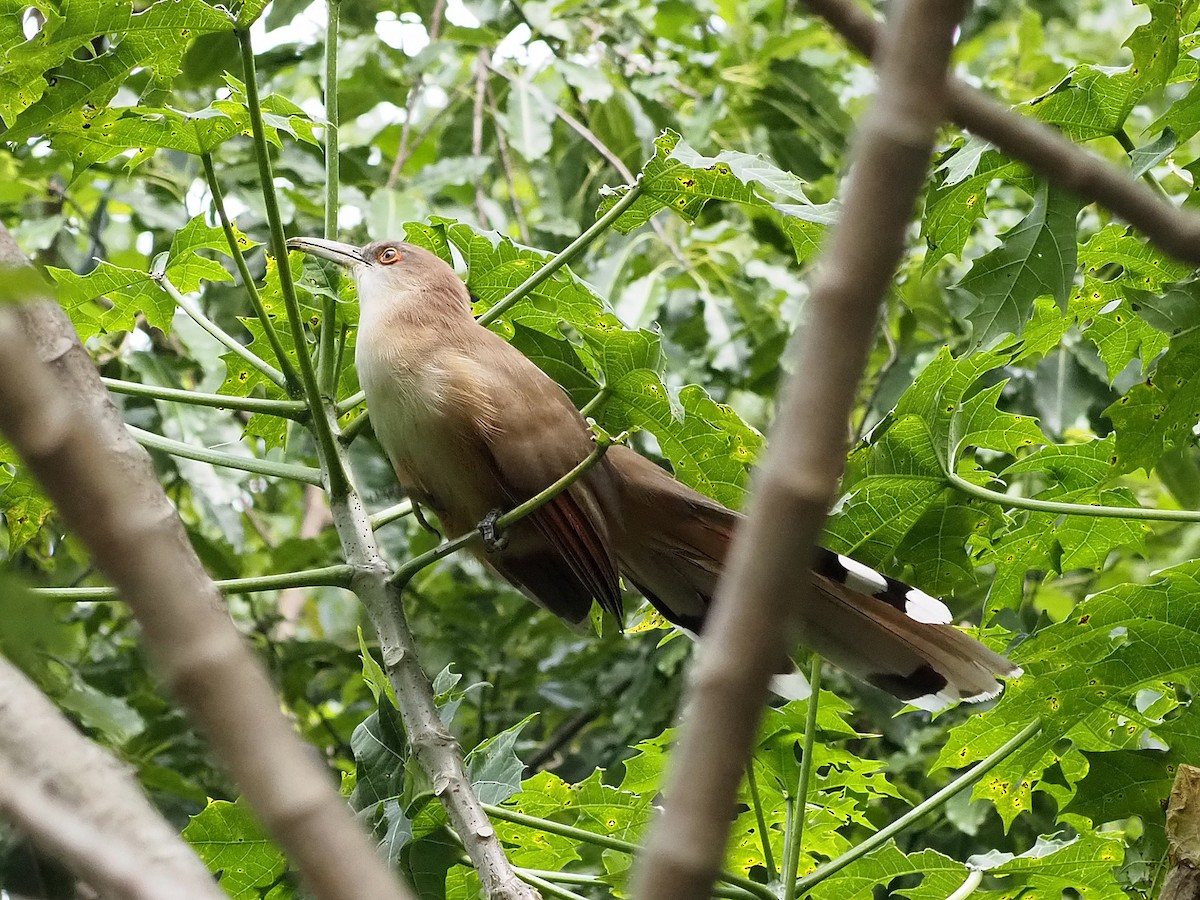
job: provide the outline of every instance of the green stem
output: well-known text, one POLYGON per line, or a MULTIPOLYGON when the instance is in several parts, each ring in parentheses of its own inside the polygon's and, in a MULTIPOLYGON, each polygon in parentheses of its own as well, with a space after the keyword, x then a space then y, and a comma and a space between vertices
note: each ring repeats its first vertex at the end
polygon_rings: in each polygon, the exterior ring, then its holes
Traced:
POLYGON ((885 843, 924 815, 942 806, 963 790, 973 785, 992 769, 1040 731, 1042 726, 1041 718, 1037 718, 999 748, 967 772, 957 778, 914 808, 844 854, 826 863, 795 884, 795 895, 802 896, 818 884, 885 843))
POLYGON ((514 866, 515 875, 523 881, 538 889, 543 895, 558 898, 562 900, 588 900, 588 898, 553 883, 535 874, 529 870, 514 866))
POLYGON ((974 893, 982 881, 984 873, 983 869, 970 869, 967 876, 959 887, 953 893, 947 897, 947 900, 968 900, 974 893))
POLYGON ((770 834, 768 830, 754 770, 752 760, 747 767, 747 780, 757 822, 768 880, 774 882, 778 877, 770 841, 770 834))
POLYGON ((286 382, 283 374, 268 363, 203 314, 197 305, 181 294, 175 286, 162 274, 155 278, 163 291, 196 323, 219 342, 249 364, 277 386, 286 390, 286 382))
MULTIPOLYGON (((352 566, 344 564, 271 575, 219 580, 213 581, 219 589, 225 595, 272 590, 283 590, 291 588, 325 586, 348 588, 354 571, 352 566)), ((118 595, 116 589, 108 587, 73 587, 55 588, 32 588, 35 595, 51 600, 70 601, 76 602, 117 599, 118 595)))
POLYGON ((974 497, 1018 509, 1067 515, 1159 521, 1200 522, 1200 511, 1190 510, 1177 510, 1135 507, 1121 507, 1057 502, 1012 496, 973 484, 947 468, 944 473, 951 485, 962 492, 974 497))
POLYGON ((406 500, 385 509, 370 516, 369 520, 372 530, 376 530, 413 512, 413 506, 411 500, 406 500))
MULTIPOLYGON (((338 73, 338 30, 341 0, 327 0, 327 22, 324 87, 326 123, 324 133, 325 177, 325 207, 324 238, 334 240, 338 237, 339 187, 339 118, 337 81, 338 73)), ((319 330, 318 383, 327 396, 333 396, 336 390, 337 373, 336 366, 336 302, 332 296, 326 294, 322 299, 322 319, 319 330)))
POLYGON ((301 420, 307 417, 309 410, 304 401, 231 396, 144 384, 102 376, 101 381, 111 391, 122 394, 178 402, 191 405, 223 409, 231 409, 254 413, 263 413, 296 420, 301 420))
POLYGON ((360 390, 347 398, 338 402, 336 406, 337 415, 343 415, 356 407, 365 401, 365 392, 360 390))
POLYGON ((317 414, 325 405, 304 334, 304 325, 290 267, 283 224, 274 185, 272 166, 266 141, 252 45, 249 31, 238 29, 237 34, 240 45, 247 102, 265 207, 270 228, 272 250, 277 262, 284 305, 296 345, 298 362, 305 398, 314 412, 311 422, 327 477, 331 499, 338 500, 349 494, 349 483, 337 451, 337 444, 328 416, 317 414))
POLYGON ((203 153, 201 159, 214 205, 232 256, 256 316, 260 321, 286 383, 289 394, 296 397, 301 391, 299 377, 286 352, 273 320, 266 309, 252 275, 249 270, 245 257, 225 208, 222 189, 217 178, 210 153, 203 153))
POLYGON ((613 391, 606 385, 602 385, 600 389, 593 397, 580 411, 581 415, 586 418, 594 414, 607 400, 613 391))
POLYGON ((795 885, 800 857, 803 845, 803 838, 813 764, 822 671, 822 660, 819 654, 813 653, 810 665, 809 678, 811 692, 808 701, 800 771, 796 798, 795 813, 792 819, 792 835, 787 844, 790 852, 785 860, 783 900, 795 900, 795 885))
MULTIPOLYGON (((540 831, 565 837, 589 844, 626 853, 632 855, 640 851, 638 845, 622 839, 522 813, 507 807, 485 804, 481 806, 490 817, 522 825, 540 831)), ((765 885, 731 873, 721 873, 720 880, 737 887, 762 900, 777 900, 775 894, 765 885)))
POLYGON ((142 446, 184 458, 258 474, 290 479, 319 486, 323 484, 320 470, 305 466, 223 453, 167 438, 133 426, 127 426, 130 432, 142 446))
POLYGON ((530 293, 559 269, 570 262, 584 250, 635 202, 641 194, 642 187, 640 177, 612 207, 569 245, 553 257, 512 291, 478 318, 480 325, 489 324, 530 293))
POLYGON ((364 411, 350 421, 340 431, 338 439, 344 445, 348 445, 354 441, 358 436, 370 423, 368 411, 364 411))
MULTIPOLYGON (((499 534, 548 502, 571 485, 602 457, 612 443, 616 443, 622 438, 618 437, 611 442, 599 443, 587 457, 567 473, 542 491, 496 519, 495 526, 499 534)), ((398 568, 390 580, 398 589, 402 589, 414 575, 426 567, 481 538, 480 532, 476 529, 444 542, 431 550, 417 556, 398 568)))
MULTIPOLYGON (((1125 128, 1121 127, 1113 135, 1130 158, 1137 148, 1125 128)), ((1170 196, 1151 171, 1146 171, 1140 177, 1162 198, 1172 203, 1170 196)))

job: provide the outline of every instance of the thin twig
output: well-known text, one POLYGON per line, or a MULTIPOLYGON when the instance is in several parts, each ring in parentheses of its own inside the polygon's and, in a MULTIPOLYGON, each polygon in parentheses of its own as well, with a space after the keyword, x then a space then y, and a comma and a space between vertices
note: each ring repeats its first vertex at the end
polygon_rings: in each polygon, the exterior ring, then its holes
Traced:
POLYGON ((181 294, 165 275, 158 275, 155 280, 167 295, 196 323, 219 342, 277 386, 286 390, 287 385, 283 374, 264 360, 206 316, 192 300, 181 294))
POLYGON ((803 847, 803 837, 807 814, 809 789, 814 763, 814 753, 820 695, 820 685, 822 670, 822 661, 819 654, 813 653, 810 667, 809 680, 811 692, 808 701, 799 780, 796 793, 795 810, 788 842, 789 852, 784 864, 784 891, 783 900, 794 900, 796 895, 794 891, 799 862, 803 847))
MULTIPOLYGON (((331 587, 349 588, 354 569, 345 563, 329 566, 268 575, 216 580, 212 582, 223 595, 232 595, 275 590, 285 590, 293 588, 326 586, 331 587)), ((120 599, 116 589, 108 587, 48 587, 30 589, 35 595, 53 601, 88 602, 120 599)))
POLYGON ((944 468, 943 473, 950 485, 965 494, 1011 508, 1062 515, 1087 516, 1101 518, 1115 518, 1148 521, 1200 522, 1200 511, 1134 507, 1120 507, 1048 501, 1011 495, 992 490, 969 482, 949 468, 944 468))
MULTIPOLYGON (((1164 202, 1171 203, 1170 196, 1152 172, 1148 170, 1141 174, 1141 178, 1164 202)), ((1121 127, 1114 133, 1114 137, 1131 160, 1137 148, 1125 128, 1121 127)))
POLYGON ((208 449, 172 439, 132 426, 127 426, 129 431, 142 446, 184 458, 248 472, 299 481, 320 486, 323 482, 321 470, 311 467, 251 457, 237 456, 208 449))
MULTIPOLYGON (((385 184, 387 190, 393 189, 398 179, 400 172, 412 151, 409 141, 416 105, 424 85, 423 73, 417 75, 408 93, 405 110, 405 119, 402 128, 398 151, 385 184)), ((428 32, 431 43, 437 40, 441 27, 446 4, 446 0, 436 0, 431 16, 431 20, 428 32)), ((414 145, 420 143, 420 138, 414 145)))
MULTIPOLYGON (((485 93, 487 84, 488 62, 489 52, 483 47, 477 53, 475 68, 475 80, 472 122, 472 158, 477 162, 483 158, 483 117, 485 93)), ((475 191, 474 196, 478 221, 483 229, 491 228, 485 207, 485 197, 482 186, 484 178, 478 177, 475 181, 475 191)))
POLYGON ((222 227, 227 243, 252 306, 275 356, 289 393, 297 397, 301 390, 300 381, 295 369, 287 355, 273 320, 266 310, 243 253, 225 208, 222 189, 216 175, 211 153, 205 153, 200 156, 215 210, 222 227))
POLYGON ((815 886, 882 845, 928 813, 943 806, 961 791, 971 786, 1040 731, 1043 724, 1039 718, 1030 723, 977 765, 955 779, 907 813, 896 819, 844 854, 824 864, 797 882, 795 886, 795 896, 804 896, 815 886))
POLYGON ((479 317, 477 321, 482 325, 489 324, 530 293, 559 269, 568 264, 604 232, 634 203, 641 193, 641 183, 635 181, 612 207, 569 245, 550 259, 523 282, 479 317))
MULTIPOLYGON (((519 235, 522 243, 529 244, 531 239, 529 229, 522 204, 517 196, 514 169, 504 128, 496 127, 494 131, 508 189, 510 204, 517 222, 519 235)), ((488 110, 494 123, 497 118, 497 104, 490 82, 486 87, 486 93, 488 104, 488 110)))
MULTIPOLYGON (((324 131, 325 190, 324 238, 337 240, 340 203, 339 113, 337 80, 338 76, 338 34, 341 0, 327 0, 327 17, 324 89, 326 123, 324 131)), ((322 311, 318 337, 318 358, 317 382, 325 396, 335 396, 338 378, 336 345, 338 334, 335 298, 327 292, 321 299, 322 311)))
POLYGON ((138 396, 205 407, 267 414, 295 420, 303 420, 308 417, 309 409, 303 401, 223 395, 147 384, 106 377, 102 377, 101 381, 111 392, 134 396, 138 396))
MULTIPOLYGON (((314 413, 310 421, 331 496, 336 499, 349 491, 348 477, 337 452, 338 447, 329 418, 316 412, 325 409, 325 402, 305 337, 305 327, 290 267, 283 224, 275 189, 270 155, 267 147, 252 44, 249 32, 239 30, 237 34, 241 52, 247 104, 264 203, 271 234, 271 247, 277 263, 284 306, 297 350, 299 371, 305 398, 314 413)), ((328 399, 331 408, 334 402, 332 395, 328 399)))

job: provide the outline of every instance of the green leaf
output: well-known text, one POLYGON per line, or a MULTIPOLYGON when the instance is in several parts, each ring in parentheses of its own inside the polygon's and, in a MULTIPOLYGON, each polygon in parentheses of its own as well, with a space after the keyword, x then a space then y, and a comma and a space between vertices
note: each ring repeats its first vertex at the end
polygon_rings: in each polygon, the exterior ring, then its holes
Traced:
POLYGON ((412 822, 400 801, 405 791, 405 778, 410 756, 402 721, 392 701, 385 698, 378 702, 376 711, 354 729, 351 739, 351 749, 355 762, 355 784, 349 798, 350 805, 362 819, 371 824, 388 859, 398 859, 402 848, 413 838, 412 822))
POLYGON ((1035 718, 1042 718, 1043 730, 998 765, 974 788, 974 796, 992 800, 1006 825, 1030 806, 1032 790, 1048 790, 1040 784, 1049 769, 1074 750, 1099 751, 1131 749, 1157 739, 1167 708, 1144 714, 1137 706, 1138 691, 1147 690, 1166 696, 1173 694, 1169 684, 1192 676, 1200 664, 1193 649, 1200 638, 1200 606, 1193 602, 1200 590, 1200 564, 1192 562, 1162 571, 1150 584, 1122 584, 1094 595, 1078 605, 1068 619, 1039 630, 1011 654, 1025 673, 1008 685, 998 705, 954 728, 935 765, 962 767, 983 758, 1035 718))
POLYGON ((1078 791, 1062 811, 1067 814, 1084 816, 1095 826, 1139 815, 1147 827, 1161 825, 1163 812, 1170 794, 1177 766, 1168 763, 1163 754, 1132 750, 1119 750, 1108 752, 1084 753, 1088 763, 1087 776, 1076 785, 1078 791))
POLYGON ((544 159, 551 148, 551 129, 555 119, 554 105, 543 96, 539 86, 524 74, 511 78, 505 114, 500 120, 512 146, 526 161, 535 162, 544 159))
POLYGON ((53 506, 40 487, 29 475, 22 462, 9 444, 0 438, 0 508, 3 512, 9 535, 9 552, 14 553, 30 542, 39 532, 53 510, 53 506))
MULTIPOLYGON (((989 874, 1002 877, 1001 885, 1014 896, 1018 885, 1027 885, 1032 891, 1045 896, 1060 895, 1070 889, 1088 900, 1121 900, 1128 896, 1114 877, 1114 870, 1122 862, 1123 850, 1120 842, 1108 836, 1092 834, 1064 841, 1040 838, 1035 846, 1025 853, 1010 858, 1000 865, 988 868, 989 874)), ((989 861, 991 854, 982 857, 989 861)))
POLYGON ((233 24, 224 12, 200 0, 159 0, 138 13, 131 12, 130 4, 114 0, 83 0, 71 3, 62 15, 49 11, 42 29, 33 39, 8 50, 6 71, 0 79, 0 114, 12 126, 2 135, 7 142, 22 142, 38 134, 55 131, 62 120, 79 116, 81 109, 105 107, 134 67, 147 69, 159 83, 168 83, 178 72, 184 52, 196 35, 229 30, 233 24), (118 36, 114 45, 98 55, 72 55, 100 34, 118 36))
MULTIPOLYGON (((1011 529, 982 558, 996 564, 996 576, 989 591, 988 608, 1017 607, 1023 598, 1025 577, 1032 571, 1059 574, 1078 568, 1101 569, 1110 552, 1120 546, 1142 551, 1148 529, 1144 523, 1132 519, 1062 516, 1054 513, 1027 512, 1022 525, 1011 529)), ((1115 439, 1111 436, 1080 444, 1047 446, 1008 467, 999 477, 1007 484, 1021 483, 1021 475, 1038 474, 1046 487, 1039 491, 1022 491, 1038 500, 1079 504, 1140 507, 1129 490, 1110 486, 1120 473, 1115 464, 1115 439)))
POLYGON ((1075 222, 1081 202, 1073 196, 1043 184, 1036 193, 1032 209, 1020 223, 1001 236, 1001 246, 976 260, 959 285, 976 298, 977 305, 967 318, 972 322, 974 341, 988 347, 1006 333, 1020 336, 1033 311, 1035 299, 1050 294, 1060 307, 1065 307, 1076 266, 1075 222))
MULTIPOLYGON (((946 474, 950 466, 964 479, 983 485, 995 477, 961 456, 971 447, 1010 455, 1047 441, 1033 418, 1002 412, 997 406, 1005 386, 1003 381, 972 395, 973 385, 986 373, 1045 346, 1041 326, 1029 328, 1025 341, 1009 341, 991 350, 964 354, 956 359, 944 347, 900 399, 892 413, 874 430, 868 444, 860 445, 851 454, 843 481, 843 492, 827 523, 828 546, 885 570, 900 574, 903 565, 911 566, 914 580, 927 590, 945 594, 974 579, 970 549, 1000 513, 995 506, 970 499, 952 488, 946 474)), ((1046 333, 1053 335, 1066 326, 1057 315, 1057 324, 1046 333)))
POLYGON ((1181 28, 1189 11, 1195 7, 1194 0, 1181 3, 1148 0, 1142 4, 1150 11, 1151 20, 1136 29, 1123 45, 1132 52, 1134 62, 1125 68, 1114 69, 1091 65, 1074 67, 1065 79, 1045 94, 1028 102, 1032 112, 1042 120, 1056 125, 1078 142, 1121 132, 1134 105, 1149 91, 1164 85, 1174 69, 1179 56, 1181 28))
POLYGON ((972 157, 973 162, 958 162, 959 157, 972 155, 967 147, 963 147, 937 168, 947 173, 940 185, 931 185, 925 201, 925 212, 921 220, 921 236, 927 247, 923 268, 924 273, 930 270, 947 254, 960 257, 975 222, 986 216, 987 188, 997 179, 1028 185, 1031 181, 1028 169, 1023 165, 1012 161, 995 151, 988 151, 972 157), (969 171, 955 170, 955 166, 967 165, 969 171))
POLYGON ((1140 468, 1150 471, 1164 453, 1176 447, 1191 445, 1192 430, 1200 417, 1200 380, 1195 377, 1200 361, 1200 333, 1193 332, 1172 340, 1167 351, 1156 364, 1153 375, 1144 382, 1133 386, 1126 394, 1105 410, 1116 429, 1116 465, 1121 472, 1130 472, 1140 468))
POLYGON ((760 433, 742 421, 730 407, 716 402, 698 385, 688 385, 679 394, 681 410, 676 410, 660 377, 651 369, 636 369, 608 384, 609 395, 598 418, 603 426, 612 433, 634 429, 644 429, 655 435, 664 456, 671 462, 675 478, 733 509, 741 506, 749 479, 749 470, 765 443, 760 433))
POLYGON ((146 729, 146 722, 125 698, 106 693, 81 679, 75 678, 55 698, 57 703, 74 714, 86 727, 102 734, 116 746, 124 745, 146 729))
POLYGON ((480 743, 465 759, 471 781, 481 802, 496 805, 502 803, 520 789, 521 777, 525 767, 514 751, 514 747, 523 729, 538 715, 535 711, 514 725, 480 743))
POLYGON ((243 805, 223 801, 211 801, 200 814, 193 816, 183 831, 184 837, 214 874, 218 874, 222 889, 236 900, 258 900, 262 890, 278 880, 286 868, 285 858, 266 835, 260 824, 243 805))
MULTIPOLYGON (((761 156, 726 150, 712 158, 702 156, 686 144, 677 133, 668 130, 655 140, 655 155, 644 167, 640 176, 641 194, 612 226, 624 234, 639 227, 664 208, 670 208, 688 221, 694 221, 709 202, 714 200, 738 203, 775 223, 791 241, 798 262, 809 258, 819 243, 825 227, 833 223, 835 211, 833 205, 814 205, 805 197, 802 180, 778 168, 761 156)), ((598 215, 610 209, 630 188, 624 185, 604 193, 598 215)))
POLYGON ((889 843, 848 866, 836 875, 822 882, 813 889, 811 896, 816 900, 871 900, 878 885, 887 885, 904 875, 921 876, 921 881, 915 886, 898 889, 898 893, 913 900, 929 900, 950 896, 964 881, 968 873, 966 866, 932 850, 923 850, 907 855, 898 850, 893 843, 889 843))
POLYGON ((116 331, 132 331, 135 327, 137 314, 142 313, 150 325, 169 334, 175 304, 149 273, 102 261, 89 274, 81 276, 67 269, 46 268, 55 282, 57 297, 84 342, 98 334, 116 331))

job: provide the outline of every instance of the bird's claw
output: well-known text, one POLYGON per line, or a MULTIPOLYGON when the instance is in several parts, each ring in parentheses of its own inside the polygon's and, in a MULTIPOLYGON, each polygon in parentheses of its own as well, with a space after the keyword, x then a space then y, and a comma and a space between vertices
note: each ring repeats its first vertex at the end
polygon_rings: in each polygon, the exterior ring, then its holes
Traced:
POLYGON ((508 538, 498 527, 497 522, 503 512, 499 509, 492 509, 479 524, 478 529, 486 550, 490 553, 503 550, 508 544, 508 538))

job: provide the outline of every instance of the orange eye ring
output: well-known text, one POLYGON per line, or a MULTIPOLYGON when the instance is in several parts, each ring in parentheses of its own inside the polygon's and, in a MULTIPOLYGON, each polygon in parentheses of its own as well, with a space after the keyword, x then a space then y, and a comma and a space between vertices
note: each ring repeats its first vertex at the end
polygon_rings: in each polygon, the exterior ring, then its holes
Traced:
POLYGON ((377 255, 377 260, 382 264, 389 265, 403 260, 403 255, 394 247, 390 246, 381 249, 377 255))

